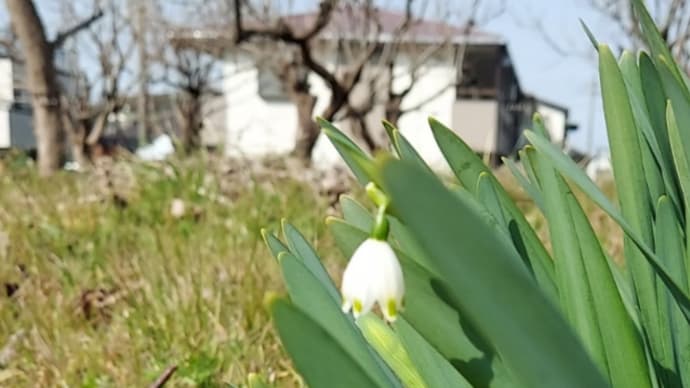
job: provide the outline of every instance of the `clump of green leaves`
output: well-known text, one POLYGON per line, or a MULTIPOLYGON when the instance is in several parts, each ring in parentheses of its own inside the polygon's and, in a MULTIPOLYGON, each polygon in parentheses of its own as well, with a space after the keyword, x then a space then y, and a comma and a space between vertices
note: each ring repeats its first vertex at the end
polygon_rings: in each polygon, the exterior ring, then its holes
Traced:
MULTIPOLYGON (((641 0, 632 1, 650 52, 624 53, 617 59, 608 47, 591 39, 598 53, 601 86, 619 206, 614 205, 569 158, 547 140, 542 121, 536 116, 533 130, 525 133, 531 144, 520 152, 525 173, 511 169, 547 219, 552 251, 548 251, 506 191, 471 149, 451 130, 431 118, 430 129, 461 187, 451 189, 435 176, 399 131, 387 124, 394 155, 373 160, 329 122, 319 122, 361 184, 375 183, 390 199, 391 242, 403 266, 406 288, 405 311, 390 327, 372 313, 356 320, 340 312, 337 288, 325 272, 316 253, 294 227, 284 224, 285 245, 274 234, 265 233, 266 242, 279 262, 290 299, 277 299, 272 306, 273 319, 284 345, 307 382, 314 387, 392 386, 593 387, 690 387, 690 308, 689 289, 690 229, 690 91, 688 79, 675 62, 641 0), (625 233, 625 267, 617 266, 604 250, 573 190, 575 186, 615 220, 625 233)), ((368 237, 374 218, 367 208, 348 197, 341 198, 343 217, 328 219, 328 224, 342 252, 348 256, 368 237)))

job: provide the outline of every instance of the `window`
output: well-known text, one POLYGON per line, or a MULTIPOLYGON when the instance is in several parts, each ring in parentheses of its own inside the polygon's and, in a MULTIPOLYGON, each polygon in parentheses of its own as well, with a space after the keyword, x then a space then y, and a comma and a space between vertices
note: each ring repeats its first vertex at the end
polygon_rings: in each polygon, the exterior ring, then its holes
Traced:
POLYGON ((261 97, 266 100, 276 100, 281 101, 288 100, 289 96, 285 89, 284 83, 275 71, 268 66, 260 66, 258 69, 258 92, 261 97))

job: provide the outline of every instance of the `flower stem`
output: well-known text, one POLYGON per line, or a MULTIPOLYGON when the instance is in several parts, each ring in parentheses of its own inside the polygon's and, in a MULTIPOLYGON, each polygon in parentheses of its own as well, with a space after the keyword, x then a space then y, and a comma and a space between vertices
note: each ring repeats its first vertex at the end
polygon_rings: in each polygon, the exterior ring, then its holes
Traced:
POLYGON ((388 237, 389 231, 389 223, 386 217, 386 212, 387 206, 379 206, 378 209, 373 229, 371 233, 371 237, 377 240, 386 241, 388 237))

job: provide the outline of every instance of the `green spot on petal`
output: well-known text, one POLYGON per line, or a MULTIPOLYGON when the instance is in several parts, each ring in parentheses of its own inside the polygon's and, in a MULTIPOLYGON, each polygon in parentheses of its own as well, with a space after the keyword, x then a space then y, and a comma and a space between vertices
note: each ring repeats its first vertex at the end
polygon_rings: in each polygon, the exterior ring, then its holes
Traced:
POLYGON ((387 315, 390 320, 394 320, 396 318, 397 314, 397 310, 396 301, 393 299, 389 299, 386 307, 387 311, 387 315))
POLYGON ((353 302, 353 311, 357 314, 361 313, 363 308, 362 302, 360 300, 356 299, 353 302))

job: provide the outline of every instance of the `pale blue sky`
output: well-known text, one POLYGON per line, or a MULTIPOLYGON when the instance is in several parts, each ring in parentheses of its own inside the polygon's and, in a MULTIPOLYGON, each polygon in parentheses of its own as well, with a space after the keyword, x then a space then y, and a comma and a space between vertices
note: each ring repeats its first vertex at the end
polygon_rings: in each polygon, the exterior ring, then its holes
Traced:
MULTIPOLYGON (((622 39, 602 17, 589 8, 587 0, 507 0, 505 12, 481 28, 499 34, 506 40, 523 89, 527 92, 570 109, 570 119, 581 127, 570 138, 571 146, 586 151, 591 142, 592 150, 596 151, 606 147, 606 137, 598 86, 592 87, 593 82, 597 82, 596 62, 593 50, 579 24, 580 17, 588 24, 600 41, 604 42, 622 39), (540 35, 542 30, 547 32, 553 41, 571 53, 565 56, 553 50, 540 35), (536 22, 540 20, 542 25, 541 31, 536 22)), ((53 0, 38 0, 39 9, 50 31, 54 31, 59 12, 58 2, 53 0)), ((317 1, 295 0, 295 8, 308 8, 317 1)), ((380 5, 397 7, 402 0, 379 0, 380 5)), ((6 10, 0 6, 0 26, 7 24, 6 10)), ((454 3, 456 13, 462 13, 463 7, 462 0, 454 3)), ((490 2, 500 0, 484 0, 490 2)))

